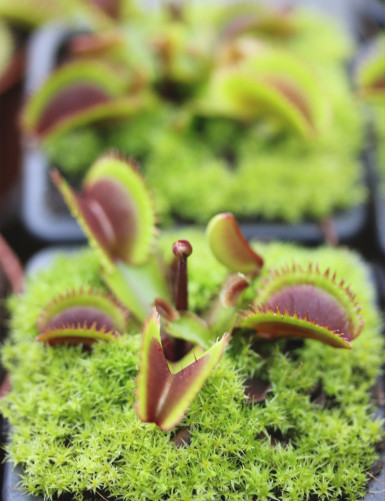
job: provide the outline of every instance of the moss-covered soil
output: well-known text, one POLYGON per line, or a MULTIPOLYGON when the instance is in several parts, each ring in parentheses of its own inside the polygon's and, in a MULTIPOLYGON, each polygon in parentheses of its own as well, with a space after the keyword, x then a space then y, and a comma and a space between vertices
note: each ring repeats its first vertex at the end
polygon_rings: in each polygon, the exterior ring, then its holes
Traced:
MULTIPOLYGON (((85 493, 99 493, 108 499, 176 500, 259 499, 303 500, 307 499, 358 500, 364 495, 368 478, 367 473, 376 457, 375 446, 382 436, 381 423, 374 421, 370 393, 384 359, 380 316, 374 305, 374 292, 368 269, 355 254, 345 249, 303 250, 287 244, 257 245, 266 261, 266 269, 294 262, 306 264, 310 261, 318 262, 321 270, 336 269, 338 278, 344 278, 357 294, 365 321, 364 331, 354 342, 352 351, 335 349, 314 341, 266 343, 251 346, 244 340, 235 338, 177 430, 164 434, 155 425, 140 423, 133 408, 140 336, 135 332, 126 334, 116 342, 96 344, 90 353, 78 347, 49 347, 36 342, 36 322, 42 307, 55 295, 73 287, 102 284, 97 272, 97 259, 91 251, 61 259, 51 268, 30 279, 25 296, 11 299, 12 321, 12 337, 3 351, 3 362, 11 372, 13 389, 2 404, 3 413, 12 424, 11 442, 7 447, 11 461, 22 464, 24 470, 23 487, 30 493, 44 495, 51 500, 66 494, 72 499, 86 499, 85 493), (252 405, 244 403, 244 380, 255 376, 272 385, 264 402, 252 405), (189 447, 178 447, 170 440, 177 431, 190 426, 191 439, 189 447)), ((198 310, 205 306, 222 281, 226 270, 214 261, 199 234, 188 234, 195 250, 189 261, 191 308, 198 310)), ((162 238, 161 247, 169 251, 176 234, 162 238)))

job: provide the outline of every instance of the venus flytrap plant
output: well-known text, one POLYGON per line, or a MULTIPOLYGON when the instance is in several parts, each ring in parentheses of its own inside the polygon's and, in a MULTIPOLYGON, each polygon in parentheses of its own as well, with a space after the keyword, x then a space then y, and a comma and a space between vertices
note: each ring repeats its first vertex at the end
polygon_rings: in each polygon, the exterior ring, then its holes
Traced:
POLYGON ((318 267, 310 264, 307 270, 295 265, 279 270, 273 270, 270 277, 264 281, 255 302, 251 309, 243 313, 239 326, 248 330, 253 330, 260 339, 272 340, 284 337, 301 337, 315 339, 338 348, 351 348, 351 341, 361 333, 363 326, 363 318, 359 315, 360 309, 354 299, 354 295, 343 281, 337 283, 335 275, 331 276, 329 268, 325 273, 321 273, 318 267))
POLYGON ((207 237, 186 229, 184 242, 175 234, 162 236, 159 243, 165 260, 158 260, 154 240, 155 218, 151 200, 133 164, 115 155, 102 157, 93 168, 81 195, 74 192, 58 175, 54 176, 69 205, 85 229, 96 252, 89 250, 79 256, 63 257, 54 266, 29 282, 27 294, 13 299, 12 340, 4 349, 3 361, 12 372, 12 390, 0 406, 12 425, 9 458, 24 468, 23 486, 29 493, 55 499, 63 495, 82 501, 98 492, 107 499, 216 498, 237 496, 247 500, 271 496, 279 499, 334 498, 361 499, 366 484, 365 475, 375 458, 374 446, 380 439, 381 423, 373 421, 368 394, 383 360, 379 317, 372 303, 372 290, 367 283, 367 270, 353 253, 332 248, 302 249, 290 244, 257 244, 264 261, 244 237, 232 215, 220 214, 209 223, 207 237), (94 343, 89 351, 77 346, 51 348, 31 341, 36 335, 36 323, 42 305, 47 304, 37 323, 43 331, 67 321, 90 325, 98 315, 101 325, 111 321, 116 326, 127 317, 120 307, 95 291, 102 289, 101 272, 107 285, 111 273, 119 287, 124 306, 142 329, 142 337, 126 332, 107 343, 94 343), (352 293, 330 273, 307 267, 309 262, 318 263, 320 270, 333 269, 350 280, 365 311, 365 329, 354 350, 335 350, 324 341, 343 347, 360 333, 361 321, 352 293), (250 303, 276 312, 273 331, 252 317, 248 326, 240 314, 250 303), (194 346, 178 360, 170 360, 168 349, 175 338, 171 331, 178 328, 186 332, 178 338, 194 346), (265 342, 294 336, 313 337, 323 342, 305 341, 292 350, 290 344, 265 342), (149 261, 165 288, 154 292, 149 261), (208 304, 199 303, 194 315, 186 309, 195 303, 202 290, 208 304), (215 268, 219 274, 207 280, 206 269, 215 268), (134 221, 117 224, 117 213, 134 221), (187 296, 187 274, 190 281, 190 302, 187 296), (233 339, 227 352, 223 353, 231 335, 233 339), (211 251, 219 260, 208 260, 211 251), (227 277, 219 261, 229 270, 227 277), (130 305, 141 306, 135 313, 130 305), (318 400, 319 391, 325 403, 318 400), (263 382, 255 377, 262 374, 263 382))
POLYGON ((289 131, 305 139, 310 139, 316 136, 325 118, 325 104, 322 92, 316 77, 305 63, 291 54, 259 44, 254 40, 248 42, 242 40, 234 42, 241 45, 238 51, 234 48, 236 55, 232 63, 219 66, 213 74, 210 82, 205 92, 197 103, 197 109, 206 114, 218 113, 244 121, 249 122, 262 117, 275 121, 289 131))
MULTIPOLYGON (((84 195, 77 195, 56 172, 53 177, 65 199, 90 238, 91 242, 98 250, 106 275, 113 274, 105 280, 118 296, 124 299, 139 321, 152 302, 159 305, 170 321, 165 328, 166 333, 183 337, 174 346, 173 359, 179 360, 177 365, 167 362, 160 337, 160 319, 157 313, 153 313, 146 322, 143 331, 143 340, 136 406, 138 415, 143 421, 156 423, 161 429, 168 430, 175 426, 182 418, 187 408, 219 360, 229 340, 228 334, 204 353, 199 347, 211 333, 198 318, 191 314, 187 317, 188 301, 187 276, 187 258, 193 250, 187 240, 178 240, 173 247, 175 259, 171 266, 171 271, 175 309, 168 303, 167 279, 164 275, 160 298, 153 298, 153 273, 142 267, 151 257, 150 249, 154 232, 154 216, 151 199, 133 165, 116 156, 110 155, 102 158, 92 167, 84 183, 84 195), (195 342, 199 349, 187 352, 185 340, 195 342), (134 271, 135 281, 125 279, 127 270, 134 271), (136 284, 142 288, 143 295, 138 302, 136 284), (139 269, 143 275, 135 274, 139 269), (143 287, 142 278, 147 281, 143 287), (175 329, 174 319, 178 323, 175 329)), ((37 340, 52 343, 79 343, 90 344, 98 340, 112 340, 113 329, 123 322, 121 310, 103 296, 91 292, 77 294, 67 294, 55 300, 46 307, 39 321, 39 326, 42 331, 37 340)))
MULTIPOLYGON (((249 311, 241 310, 247 305, 244 294, 263 270, 263 258, 253 250, 242 233, 233 215, 229 213, 219 214, 208 223, 207 237, 212 253, 230 272, 217 295, 200 315, 188 311, 188 274, 187 261, 193 250, 189 240, 177 240, 172 247, 174 257, 168 267, 154 251, 155 224, 156 220, 151 197, 133 162, 113 154, 106 154, 94 163, 85 178, 82 193, 78 194, 55 172, 52 177, 98 254, 104 282, 140 325, 144 323, 135 408, 141 421, 154 423, 163 430, 169 430, 177 425, 221 357, 233 331, 262 340, 270 340, 294 337, 315 339, 335 347, 349 348, 351 340, 358 336, 362 328, 358 307, 350 290, 330 276, 330 272, 321 273, 316 265, 305 270, 298 266, 282 270, 271 270, 269 279, 265 279, 249 311)), ((41 333, 37 340, 52 343, 79 343, 90 344, 98 340, 113 341, 115 330, 125 332, 126 313, 108 298, 93 291, 82 291, 64 294, 47 305, 38 323, 41 333)), ((255 386, 255 381, 248 380, 246 394, 247 402, 263 400, 269 385, 255 386)))
MULTIPOLYGON (((213 344, 213 331, 218 332, 218 327, 211 329, 221 309, 216 307, 210 314, 210 325, 192 313, 188 312, 188 293, 187 258, 193 252, 190 243, 185 240, 179 240, 173 245, 174 258, 168 273, 164 265, 160 266, 151 250, 155 229, 155 218, 151 199, 133 164, 113 155, 107 155, 98 160, 90 170, 84 182, 84 189, 81 195, 76 194, 56 172, 52 177, 90 239, 90 243, 97 249, 106 282, 116 295, 141 323, 145 320, 146 313, 153 303, 164 317, 163 342, 162 347, 160 317, 154 312, 145 323, 138 384, 136 409, 140 418, 145 421, 155 422, 161 429, 171 429, 181 420, 187 408, 219 360, 229 340, 229 335, 224 336, 221 341, 213 344), (149 261, 159 269, 147 266, 149 261), (175 308, 170 303, 172 297, 175 308)), ((112 305, 100 304, 101 298, 91 293, 68 294, 48 305, 39 322, 42 333, 37 339, 52 344, 64 342, 89 344, 97 340, 111 340, 111 316, 107 315, 112 305)), ((221 306, 229 308, 230 316, 221 316, 221 328, 235 325, 233 308, 242 290, 249 283, 242 277, 232 278, 226 285, 220 297, 221 306)), ((238 230, 236 239, 240 240, 239 247, 243 246, 239 261, 249 252, 255 262, 248 264, 248 271, 261 267, 262 260, 250 249, 238 230)))
MULTIPOLYGON (((237 313, 242 318, 232 325, 248 332, 254 331, 257 339, 272 340, 293 337, 316 339, 337 348, 351 348, 350 342, 360 334, 363 327, 363 318, 359 315, 360 309, 350 288, 345 285, 344 281, 337 282, 335 274, 332 275, 329 269, 321 274, 318 265, 309 264, 307 270, 293 264, 292 268, 272 269, 269 276, 265 278, 249 310, 237 313)), ((238 269, 253 274, 253 267, 259 271, 263 263, 262 258, 252 250, 240 230, 232 214, 219 214, 210 221, 207 232, 211 249, 220 262, 233 270, 238 269)), ((243 287, 239 281, 236 286, 243 287)))
POLYGON ((202 313, 202 319, 188 312, 187 271, 187 258, 193 251, 188 241, 180 240, 175 243, 173 249, 175 256, 169 272, 151 249, 155 232, 155 217, 151 199, 134 165, 114 155, 106 155, 97 161, 90 170, 84 182, 84 193, 78 196, 58 174, 54 173, 54 179, 71 209, 99 254, 104 280, 124 306, 142 323, 146 319, 154 304, 158 306, 160 314, 165 318, 164 331, 172 336, 207 348, 213 339, 212 332, 216 332, 217 318, 221 318, 221 329, 231 331, 234 326, 258 330, 256 324, 263 321, 263 315, 268 309, 274 317, 275 326, 272 330, 276 337, 294 336, 313 337, 333 344, 349 346, 349 341, 358 335, 362 326, 357 316, 358 312, 350 290, 343 287, 343 283, 337 284, 328 271, 321 275, 317 267, 310 266, 307 271, 295 267, 284 272, 272 272, 273 279, 255 298, 261 314, 255 313, 239 323, 234 320, 244 289, 261 271, 263 260, 249 245, 232 214, 220 214, 210 221, 207 231, 208 240, 213 253, 219 261, 232 271, 216 301, 207 312, 202 313), (330 311, 330 307, 337 317, 336 326, 330 311), (282 318, 272 310, 281 308, 282 318), (321 323, 316 330, 314 319, 321 323), (285 322, 292 324, 290 333, 285 322), (293 317, 289 322, 287 316, 293 317))
POLYGON ((127 118, 147 106, 151 99, 149 94, 141 92, 127 93, 129 79, 123 77, 122 68, 117 72, 114 66, 103 60, 98 61, 90 59, 86 61, 76 61, 68 63, 58 69, 38 90, 28 101, 22 113, 21 120, 22 129, 26 135, 46 140, 56 138, 74 127, 106 120, 127 118))
POLYGON ((86 290, 82 289, 78 291, 73 290, 53 299, 49 304, 45 306, 38 320, 38 328, 41 332, 36 341, 49 343, 50 345, 63 344, 81 344, 90 345, 99 340, 110 341, 126 331, 128 312, 110 297, 93 289, 86 290))

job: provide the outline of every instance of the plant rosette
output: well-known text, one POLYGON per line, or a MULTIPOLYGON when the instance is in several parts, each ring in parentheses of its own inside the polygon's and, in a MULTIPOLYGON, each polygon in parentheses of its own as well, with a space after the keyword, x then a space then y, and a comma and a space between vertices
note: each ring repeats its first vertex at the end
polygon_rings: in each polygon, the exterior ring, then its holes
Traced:
POLYGON ((7 458, 24 469, 20 489, 50 499, 152 499, 215 498, 230 496, 235 499, 358 499, 365 494, 369 470, 376 457, 375 447, 383 435, 380 421, 373 420, 370 392, 384 359, 380 317, 374 303, 374 292, 366 265, 351 250, 326 247, 310 250, 283 243, 249 245, 231 214, 219 214, 210 221, 206 235, 199 231, 164 233, 154 242, 154 215, 150 197, 135 168, 122 158, 109 155, 100 158, 89 171, 82 194, 76 193, 56 174, 56 183, 87 233, 93 249, 59 259, 53 266, 30 278, 25 295, 11 299, 11 338, 3 350, 3 362, 10 371, 12 389, 0 406, 12 426, 7 458))
MULTIPOLYGON (((363 125, 346 77, 343 62, 349 55, 349 44, 337 29, 328 25, 323 19, 315 20, 302 14, 266 14, 261 25, 244 26, 246 13, 240 5, 237 24, 232 25, 229 20, 237 14, 233 9, 216 11, 205 20, 188 10, 175 20, 175 15, 146 14, 146 20, 133 19, 130 31, 121 30, 113 35, 100 33, 72 42, 84 73, 78 75, 74 64, 71 82, 63 80, 63 69, 57 70, 29 100, 23 114, 24 132, 38 139, 51 163, 76 181, 83 176, 87 167, 107 148, 113 147, 135 157, 141 162, 149 184, 154 191, 160 216, 164 224, 174 221, 204 223, 219 211, 229 210, 244 221, 290 224, 316 223, 356 208, 366 200, 366 194, 359 154, 363 145, 363 125), (96 102, 90 103, 85 100, 69 115, 60 113, 71 89, 76 88, 86 79, 86 65, 96 58, 123 69, 127 84, 124 95, 110 96, 102 86, 115 80, 107 70, 99 79, 96 102), (322 48, 312 35, 321 29, 329 43, 322 48), (206 49, 199 44, 194 53, 197 26, 201 27, 206 49), (183 70, 193 65, 199 83, 183 70), (50 127, 42 129, 48 111, 50 127), (129 55, 125 46, 133 47, 129 55), (333 53, 332 46, 340 49, 333 53)), ((258 17, 251 7, 251 18, 258 17)), ((356 225, 363 224, 364 215, 356 225)))

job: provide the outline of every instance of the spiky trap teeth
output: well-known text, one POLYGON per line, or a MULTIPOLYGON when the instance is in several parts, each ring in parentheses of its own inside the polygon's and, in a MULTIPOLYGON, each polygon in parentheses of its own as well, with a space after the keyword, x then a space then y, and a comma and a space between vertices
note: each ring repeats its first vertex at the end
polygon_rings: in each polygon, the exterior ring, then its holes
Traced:
POLYGON ((299 337, 315 339, 335 347, 350 348, 350 342, 360 334, 363 326, 363 320, 359 314, 360 308, 354 300, 354 296, 350 289, 346 287, 343 281, 337 282, 335 274, 331 275, 330 270, 321 273, 318 266, 310 264, 306 270, 296 265, 278 270, 272 271, 271 276, 263 283, 255 305, 249 310, 243 313, 243 317, 240 323, 241 327, 255 331, 260 338, 271 340, 286 337, 299 337))
POLYGON ((82 193, 78 194, 61 178, 57 171, 53 173, 53 180, 61 192, 68 206, 90 240, 91 245, 97 248, 103 257, 104 264, 119 259, 128 263, 141 264, 147 260, 151 249, 155 233, 155 215, 152 198, 137 170, 137 165, 131 161, 113 153, 107 153, 99 158, 90 168, 84 181, 82 193))
POLYGON ((38 328, 41 333, 37 338, 38 341, 47 342, 52 345, 60 343, 79 344, 77 343, 90 344, 98 340, 108 341, 114 338, 118 332, 122 333, 126 330, 128 314, 120 305, 109 296, 93 289, 82 289, 67 292, 54 299, 46 306, 38 320, 38 328))

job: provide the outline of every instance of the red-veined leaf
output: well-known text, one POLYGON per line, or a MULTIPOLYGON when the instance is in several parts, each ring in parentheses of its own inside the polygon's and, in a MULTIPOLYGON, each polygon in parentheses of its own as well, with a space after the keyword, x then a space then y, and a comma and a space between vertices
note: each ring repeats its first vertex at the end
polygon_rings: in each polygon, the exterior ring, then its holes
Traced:
POLYGON ((244 328, 254 330, 260 338, 271 340, 286 337, 301 337, 315 339, 335 347, 350 348, 350 342, 361 333, 363 321, 359 313, 359 308, 350 289, 344 285, 344 281, 337 282, 334 275, 330 277, 330 271, 320 272, 318 266, 309 265, 308 269, 304 270, 299 266, 294 265, 290 267, 273 271, 270 277, 263 284, 255 306, 245 313, 239 325, 244 328))
POLYGON ((54 171, 53 180, 61 192, 67 204, 88 237, 91 245, 97 249, 101 257, 103 266, 108 270, 113 260, 119 260, 136 265, 144 263, 148 259, 156 231, 155 224, 155 216, 152 198, 133 162, 114 154, 110 153, 102 156, 93 164, 88 172, 83 184, 83 190, 81 194, 76 193, 61 177, 58 172, 54 171))
POLYGON ((205 352, 195 361, 176 373, 172 373, 163 352, 160 335, 160 319, 155 309, 144 326, 141 352, 140 357, 140 369, 137 382, 137 398, 135 408, 138 416, 142 421, 156 423, 161 429, 166 431, 171 429, 179 423, 192 401, 203 385, 213 369, 220 359, 225 348, 230 338, 226 335, 205 352))

